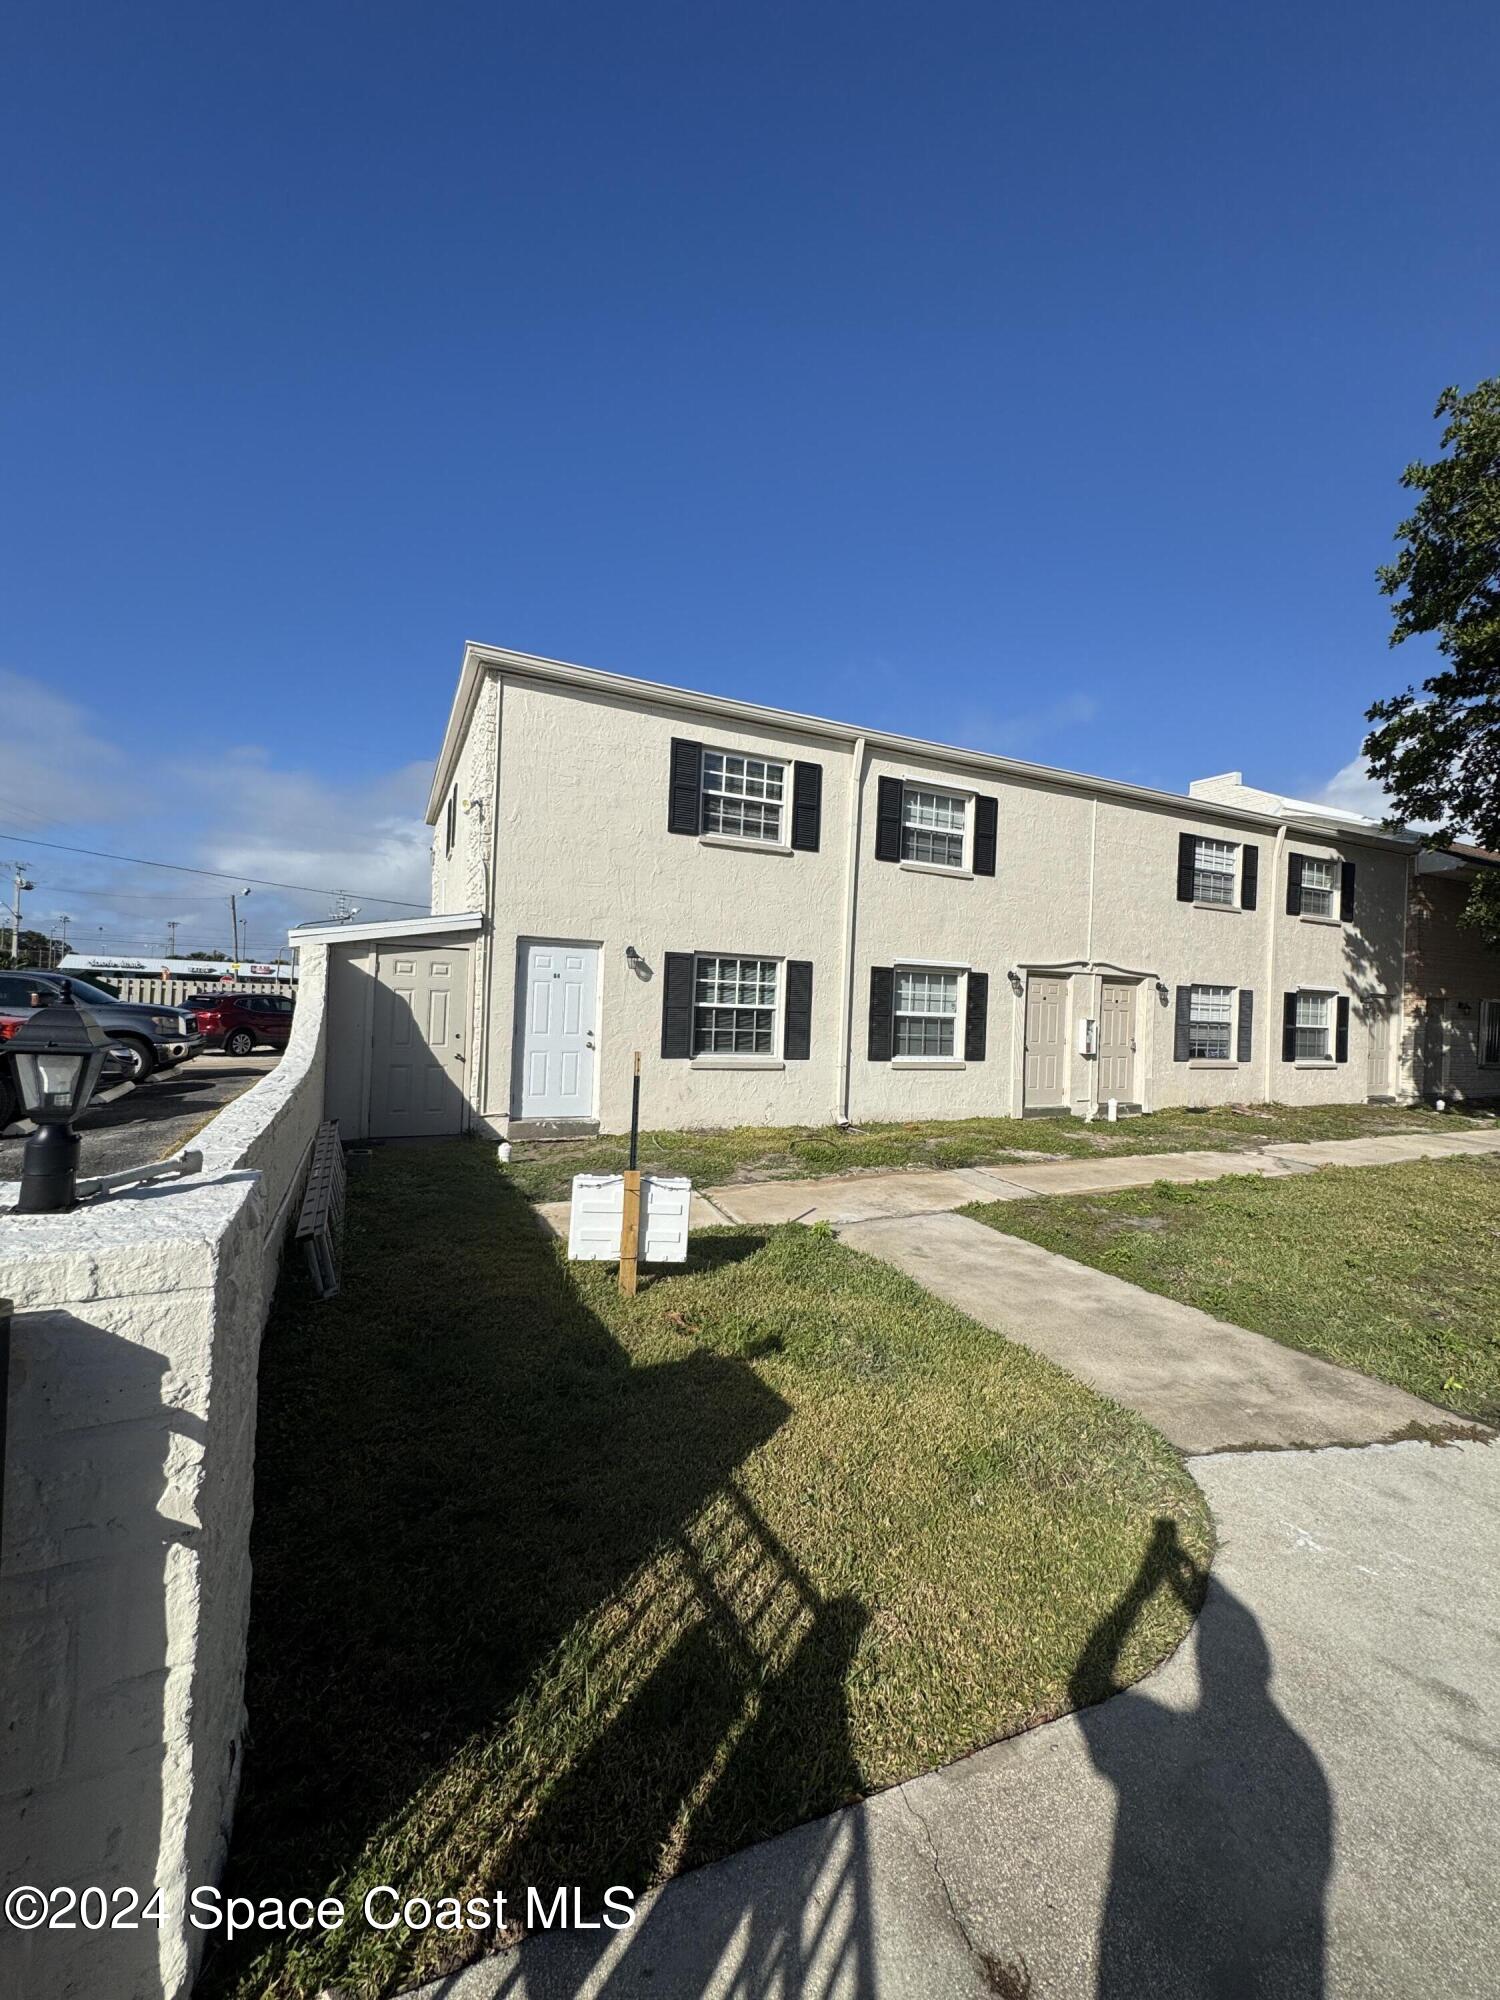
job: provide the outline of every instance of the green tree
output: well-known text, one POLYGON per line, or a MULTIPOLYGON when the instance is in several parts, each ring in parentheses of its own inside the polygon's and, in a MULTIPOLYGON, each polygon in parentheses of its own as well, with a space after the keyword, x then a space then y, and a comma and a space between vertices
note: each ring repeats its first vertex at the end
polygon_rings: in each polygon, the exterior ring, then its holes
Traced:
MULTIPOLYGON (((1434 416, 1447 420, 1441 442, 1445 457, 1408 465, 1400 483, 1419 498, 1397 530, 1399 556, 1378 571, 1382 591, 1393 600, 1393 647, 1416 635, 1433 637, 1442 663, 1421 686, 1376 702, 1367 713, 1374 727, 1363 747, 1372 775, 1387 788, 1396 820, 1431 822, 1430 844, 1445 848, 1461 837, 1500 851, 1500 377, 1493 377, 1466 393, 1450 386, 1439 399, 1434 416)), ((1487 871, 1473 885, 1463 918, 1500 948, 1500 871, 1487 871)))

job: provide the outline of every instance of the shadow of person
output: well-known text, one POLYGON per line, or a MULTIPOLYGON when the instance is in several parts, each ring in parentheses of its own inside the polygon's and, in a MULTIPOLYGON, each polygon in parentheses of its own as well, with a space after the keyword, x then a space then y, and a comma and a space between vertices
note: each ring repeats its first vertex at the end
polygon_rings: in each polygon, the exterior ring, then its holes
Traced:
POLYGON ((1071 1680, 1092 1762, 1117 1793, 1110 1875, 1098 1941, 1097 2000, 1315 2000, 1324 1993, 1325 1901, 1332 1856, 1332 1796, 1317 1758, 1282 1713, 1271 1693, 1272 1656, 1254 1615, 1221 1581, 1206 1576, 1177 1541, 1175 1524, 1161 1520, 1132 1585, 1091 1636, 1071 1680), (1181 1709, 1139 1689, 1120 1692, 1115 1677, 1122 1648, 1141 1610, 1159 1587, 1171 1588, 1189 1608, 1203 1602, 1196 1636, 1199 1700, 1181 1709))

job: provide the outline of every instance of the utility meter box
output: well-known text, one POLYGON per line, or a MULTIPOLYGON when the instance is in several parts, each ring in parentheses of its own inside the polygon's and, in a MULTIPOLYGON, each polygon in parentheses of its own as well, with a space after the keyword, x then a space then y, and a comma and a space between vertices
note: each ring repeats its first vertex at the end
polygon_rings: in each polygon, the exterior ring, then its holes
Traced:
POLYGON ((1096 1057, 1098 1053, 1098 1023, 1096 1018, 1086 1017, 1079 1020, 1078 1027, 1078 1053, 1085 1057, 1096 1057))
MULTIPOLYGON (((576 1261, 616 1261, 620 1258, 623 1215, 623 1175, 576 1174, 572 1183, 568 1247, 569 1259, 576 1261)), ((640 1263, 684 1263, 688 1248, 691 1183, 687 1177, 641 1175, 640 1263)))

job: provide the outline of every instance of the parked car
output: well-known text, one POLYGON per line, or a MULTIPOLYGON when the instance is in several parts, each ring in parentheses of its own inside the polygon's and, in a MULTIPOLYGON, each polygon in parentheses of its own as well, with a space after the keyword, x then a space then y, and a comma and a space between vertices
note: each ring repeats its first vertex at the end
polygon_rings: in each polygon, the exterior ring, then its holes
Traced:
POLYGON ((190 1013, 181 1009, 126 1003, 88 982, 48 972, 0 972, 0 1011, 29 1015, 38 1007, 62 1001, 66 985, 75 1000, 93 1013, 110 1042, 127 1052, 134 1082, 141 1082, 157 1069, 183 1062, 199 1052, 203 1042, 190 1013))
MULTIPOLYGON (((7 1011, 0 1011, 0 1133, 21 1116, 21 1100, 13 1063, 6 1045, 12 1040, 31 1011, 7 1011)), ((111 1045, 95 1089, 96 1100, 132 1082, 132 1065, 129 1051, 119 1045, 111 1045)))
POLYGON ((189 996, 184 1005, 193 1012, 198 1030, 208 1045, 221 1048, 235 1056, 249 1055, 258 1046, 285 1048, 290 1036, 294 1007, 291 997, 278 994, 240 991, 219 993, 207 992, 189 996))

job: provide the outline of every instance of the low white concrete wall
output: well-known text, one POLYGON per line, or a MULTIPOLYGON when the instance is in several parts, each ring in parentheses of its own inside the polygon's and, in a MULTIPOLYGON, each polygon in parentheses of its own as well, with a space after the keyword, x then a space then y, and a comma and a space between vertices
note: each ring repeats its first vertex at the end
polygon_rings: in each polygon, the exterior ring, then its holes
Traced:
POLYGON ((308 954, 293 1041, 281 1064, 198 1135, 206 1172, 198 1180, 126 1192, 62 1217, 0 1216, 0 1295, 14 1299, 4 1542, 0 1550, 0 1670, 8 1726, 0 1740, 0 1887, 136 1890, 143 1905, 160 1888, 162 1921, 131 1930, 0 1931, 1 1989, 44 2000, 109 1994, 112 2000, 182 2000, 207 1939, 185 1923, 186 1895, 221 1869, 239 1774, 259 1343, 285 1233, 321 1113, 324 1064, 323 953, 308 954))

